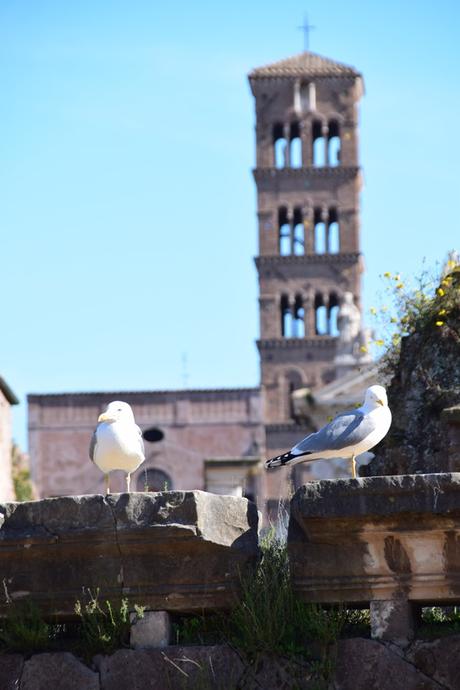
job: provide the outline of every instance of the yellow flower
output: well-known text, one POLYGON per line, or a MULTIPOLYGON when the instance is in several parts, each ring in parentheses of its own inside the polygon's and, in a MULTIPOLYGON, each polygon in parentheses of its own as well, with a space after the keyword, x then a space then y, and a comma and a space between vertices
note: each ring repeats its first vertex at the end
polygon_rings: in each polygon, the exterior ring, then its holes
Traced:
POLYGON ((438 288, 437 292, 439 296, 443 297, 445 295, 445 291, 441 288, 438 288))
POLYGON ((440 326, 444 325, 444 321, 436 321, 436 326, 440 327, 440 326))
POLYGON ((372 315, 376 315, 377 313, 377 309, 374 307, 372 307, 370 308, 370 312, 372 315))
POLYGON ((393 317, 391 319, 391 323, 397 323, 397 318, 393 317))
POLYGON ((446 314, 446 309, 441 309, 438 313, 439 316, 442 316, 446 314))
POLYGON ((368 348, 366 346, 362 346, 361 345, 360 350, 362 353, 366 353, 368 352, 368 348))
POLYGON ((449 286, 451 281, 451 279, 449 276, 441 281, 441 284, 445 286, 449 286))
POLYGON ((396 285, 396 289, 401 289, 405 286, 404 285, 401 281, 401 283, 399 283, 396 285))
POLYGON ((448 260, 447 265, 448 268, 453 268, 457 265, 456 261, 450 260, 448 260))
POLYGON ((380 347, 384 345, 384 340, 380 339, 376 340, 375 341, 375 345, 379 346, 380 347))
POLYGON ((386 273, 385 271, 384 275, 383 273, 384 277, 389 278, 391 278, 391 273, 387 271, 386 273))
POLYGON ((395 274, 394 279, 396 281, 402 280, 401 279, 401 278, 400 274, 395 274))

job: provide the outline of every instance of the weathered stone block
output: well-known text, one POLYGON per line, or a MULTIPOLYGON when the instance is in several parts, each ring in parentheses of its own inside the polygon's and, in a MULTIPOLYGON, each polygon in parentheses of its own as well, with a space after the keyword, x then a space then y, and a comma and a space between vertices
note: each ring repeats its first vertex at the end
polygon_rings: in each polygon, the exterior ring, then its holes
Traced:
POLYGON ((460 592, 460 474, 433 474, 371 477, 358 479, 312 482, 300 488, 292 499, 288 543, 295 590, 305 599, 320 602, 342 602, 355 603, 399 599, 427 602, 459 601, 460 592))
POLYGON ((165 611, 145 611, 142 618, 138 618, 135 613, 131 614, 130 646, 134 649, 139 649, 162 648, 168 646, 171 640, 171 618, 169 613, 165 611))
POLYGON ((100 673, 101 690, 125 690, 129 688, 135 689, 164 690, 169 689, 194 690, 198 688, 227 687, 237 687, 237 683, 243 671, 243 665, 237 654, 227 646, 172 647, 162 650, 121 650, 110 656, 99 656, 94 660, 100 673))
POLYGON ((388 601, 370 601, 370 610, 371 636, 375 639, 388 640, 405 647, 413 638, 415 631, 415 613, 413 604, 404 598, 396 598, 388 601))
POLYGON ((25 663, 19 690, 100 690, 99 675, 87 667, 71 654, 66 652, 48 653, 34 655, 25 663))
POLYGON ((18 690, 24 664, 24 659, 22 655, 16 654, 0 654, 0 686, 1 690, 18 690))
MULTIPOLYGON (((199 491, 178 492, 105 495, 96 495, 56 498, 24 503, 11 503, 0 506, 3 522, 0 529, 0 569, 10 597, 14 600, 29 596, 48 613, 67 617, 73 615, 75 600, 82 597, 82 589, 98 590, 101 600, 126 597, 130 603, 144 605, 150 610, 191 611, 230 607, 238 595, 241 571, 258 555, 257 523, 258 518, 256 506, 243 498, 214 495, 199 491)), ((0 601, 0 613, 5 610, 5 601, 0 601)))
POLYGON ((406 658, 423 673, 431 677, 439 683, 442 688, 450 690, 457 690, 460 686, 460 635, 454 635, 431 641, 415 641, 406 652, 406 658))
POLYGON ((379 642, 366 639, 356 638, 339 641, 334 683, 333 686, 334 690, 441 690, 441 686, 435 681, 416 668, 401 656, 379 642))

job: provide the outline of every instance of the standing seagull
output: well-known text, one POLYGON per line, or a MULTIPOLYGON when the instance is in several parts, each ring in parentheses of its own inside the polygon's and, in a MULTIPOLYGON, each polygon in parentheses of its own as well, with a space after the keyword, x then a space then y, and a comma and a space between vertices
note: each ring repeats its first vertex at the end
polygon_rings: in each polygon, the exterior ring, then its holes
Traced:
POLYGON ((385 437, 391 425, 391 412, 389 408, 385 389, 378 385, 374 385, 366 390, 364 404, 360 407, 352 411, 342 413, 318 431, 309 435, 292 448, 289 452, 266 461, 265 465, 267 469, 285 465, 289 466, 302 462, 330 458, 351 458, 352 478, 356 477, 356 456, 371 449, 385 437))
POLYGON ((106 483, 106 494, 110 493, 109 488, 109 473, 114 470, 122 470, 126 472, 127 491, 129 494, 131 473, 137 469, 145 459, 144 452, 144 446, 141 429, 136 425, 133 413, 129 404, 119 401, 112 401, 107 407, 106 411, 99 416, 98 423, 91 440, 89 454, 92 461, 105 473, 106 483))

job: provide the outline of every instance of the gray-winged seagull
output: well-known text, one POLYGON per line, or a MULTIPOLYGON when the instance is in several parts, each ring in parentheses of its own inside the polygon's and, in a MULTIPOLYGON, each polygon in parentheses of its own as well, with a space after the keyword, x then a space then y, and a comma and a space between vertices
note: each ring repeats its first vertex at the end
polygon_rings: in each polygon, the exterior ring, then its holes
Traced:
POLYGON ((126 472, 127 491, 130 492, 130 474, 135 471, 145 459, 144 452, 144 446, 141 429, 136 425, 133 413, 129 404, 119 401, 112 401, 107 407, 106 411, 99 416, 98 423, 91 440, 89 454, 92 461, 105 473, 106 481, 106 492, 109 493, 109 473, 114 470, 122 470, 126 472))
POLYGON ((265 465, 267 469, 282 466, 290 466, 298 463, 330 458, 351 458, 352 477, 356 477, 356 456, 371 449, 385 437, 391 425, 391 412, 389 408, 385 389, 378 385, 373 385, 366 390, 364 404, 357 409, 340 414, 329 423, 316 432, 311 434, 298 443, 288 452, 266 461, 265 465))

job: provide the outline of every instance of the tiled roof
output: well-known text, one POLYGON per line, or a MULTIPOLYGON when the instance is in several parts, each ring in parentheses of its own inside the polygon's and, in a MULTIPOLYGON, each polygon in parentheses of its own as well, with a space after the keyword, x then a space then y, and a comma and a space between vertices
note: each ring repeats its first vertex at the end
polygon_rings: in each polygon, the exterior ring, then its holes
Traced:
POLYGON ((20 402, 16 396, 1 375, 0 377, 0 390, 4 395, 8 402, 12 405, 18 404, 20 402))
POLYGON ((310 52, 304 52, 297 55, 252 70, 249 75, 249 79, 254 79, 268 77, 300 77, 304 76, 317 77, 350 76, 358 77, 360 74, 355 68, 335 61, 310 52))

